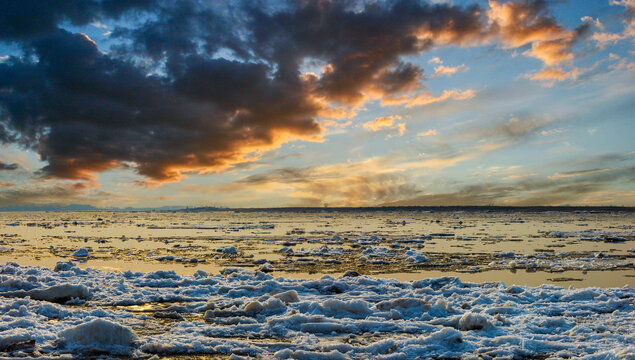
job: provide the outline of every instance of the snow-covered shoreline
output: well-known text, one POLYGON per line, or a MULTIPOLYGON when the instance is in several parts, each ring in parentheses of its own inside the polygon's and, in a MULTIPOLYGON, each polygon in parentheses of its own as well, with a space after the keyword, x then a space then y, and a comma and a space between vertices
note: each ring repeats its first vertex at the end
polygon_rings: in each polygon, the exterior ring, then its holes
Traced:
POLYGON ((192 276, 182 276, 170 271, 147 273, 118 273, 79 268, 73 264, 60 262, 55 269, 23 266, 12 263, 0 265, 0 354, 7 357, 30 356, 83 356, 89 354, 117 354, 136 357, 175 354, 220 354, 266 358, 351 359, 472 358, 577 357, 635 359, 635 290, 629 287, 606 289, 601 288, 569 289, 551 285, 537 287, 509 286, 499 282, 467 283, 451 277, 402 282, 365 276, 325 276, 317 280, 284 279, 256 271, 230 268, 215 276, 199 271, 192 276))

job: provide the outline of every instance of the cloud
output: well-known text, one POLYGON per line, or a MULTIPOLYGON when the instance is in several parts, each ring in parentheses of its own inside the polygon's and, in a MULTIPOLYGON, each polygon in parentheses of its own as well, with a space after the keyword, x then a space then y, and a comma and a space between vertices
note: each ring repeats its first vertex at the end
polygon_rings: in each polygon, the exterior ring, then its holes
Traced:
MULTIPOLYGON (((529 53, 551 65, 571 58, 571 45, 584 34, 583 28, 569 30, 555 23, 543 1, 490 2, 487 10, 477 5, 459 6, 444 3, 430 4, 420 1, 363 2, 311 0, 291 3, 247 2, 239 4, 221 2, 137 0, 121 2, 101 0, 46 2, 28 0, 0 2, 0 42, 16 45, 23 53, 0 62, 0 142, 17 144, 37 152, 46 164, 39 173, 54 178, 94 181, 96 174, 116 168, 132 168, 150 184, 181 180, 189 173, 217 173, 258 159, 262 153, 293 140, 322 141, 324 130, 319 117, 349 118, 367 102, 379 100, 381 105, 419 106, 449 100, 466 100, 475 96, 475 90, 446 90, 436 96, 423 88, 423 69, 405 59, 436 46, 472 46, 497 41, 510 48, 532 44, 529 53), (85 34, 69 32, 66 28, 91 24, 109 26, 113 43, 106 53, 85 34), (320 73, 301 72, 303 64, 314 59, 324 65, 320 73)), ((440 67, 439 74, 451 74, 453 67, 440 67)), ((403 124, 397 129, 400 134, 406 130, 403 124)))
POLYGON ((552 40, 560 37, 563 33, 564 29, 556 23, 554 19, 548 14, 546 1, 526 1, 504 2, 490 0, 487 14, 492 26, 496 29, 498 34, 508 46, 519 47, 537 41, 552 40))
POLYGON ((514 48, 530 45, 529 49, 523 52, 524 55, 540 59, 547 66, 552 66, 564 63, 569 63, 574 59, 573 48, 574 44, 588 35, 590 23, 586 22, 571 31, 557 24, 555 20, 548 12, 547 2, 543 0, 507 2, 506 3, 490 0, 490 8, 487 13, 494 31, 500 39, 501 43, 508 48, 514 48))
POLYGON ((503 183, 489 182, 463 186, 452 192, 437 194, 425 194, 425 189, 420 189, 424 194, 408 199, 384 203, 383 206, 447 206, 462 205, 537 206, 584 205, 612 204, 610 205, 631 204, 635 197, 635 193, 628 191, 611 190, 611 185, 620 181, 633 181, 635 177, 635 166, 617 169, 608 169, 601 171, 583 173, 575 176, 543 179, 535 178, 522 178, 516 181, 503 183))
POLYGON ((417 106, 422 106, 445 101, 450 100, 457 100, 457 101, 470 99, 476 96, 476 91, 472 89, 463 90, 455 89, 450 90, 444 90, 441 95, 435 96, 429 92, 425 92, 414 96, 391 97, 387 97, 382 100, 382 105, 396 105, 405 104, 406 108, 409 108, 417 106))
POLYGON ((597 169, 592 169, 573 171, 557 173, 550 177, 550 178, 554 179, 558 179, 572 177, 580 176, 590 174, 608 171, 615 170, 612 168, 595 168, 597 169))
POLYGON ((19 41, 32 38, 51 32, 57 31, 58 24, 66 22, 76 26, 86 25, 101 18, 117 19, 128 13, 136 11, 140 12, 157 8, 158 1, 150 0, 115 1, 90 0, 74 1, 49 1, 43 2, 35 0, 24 0, 20 1, 3 1, 0 5, 0 40, 19 41))
POLYGON ((450 67, 442 65, 435 67, 435 71, 432 77, 449 76, 460 72, 464 72, 469 70, 469 67, 463 64, 460 65, 455 67, 450 67))
POLYGON ((510 143, 505 141, 506 142, 498 142, 486 143, 467 147, 457 152, 451 150, 436 154, 425 154, 421 155, 422 159, 418 159, 413 161, 409 161, 394 165, 394 169, 405 170, 409 170, 415 173, 419 171, 438 170, 454 166, 458 164, 478 157, 489 152, 506 147, 510 143))
POLYGON ((567 72, 561 69, 557 68, 548 68, 540 71, 534 74, 525 75, 525 77, 534 80, 551 82, 554 81, 561 81, 566 79, 570 79, 574 76, 571 72, 567 72))
POLYGON ((585 16, 581 18, 581 21, 587 23, 591 24, 596 27, 600 29, 604 29, 604 26, 599 19, 600 18, 594 18, 589 16, 585 16))
POLYGON ((388 201, 412 197, 419 193, 415 185, 408 182, 406 177, 385 168, 390 167, 391 158, 375 158, 361 162, 299 168, 284 168, 276 169, 260 174, 248 176, 231 183, 203 188, 199 186, 187 189, 199 191, 234 193, 256 191, 261 194, 265 191, 287 191, 292 202, 288 204, 276 204, 276 206, 296 205, 301 206, 321 206, 325 204, 333 206, 369 206, 388 201))
POLYGON ((91 23, 91 25, 97 28, 104 29, 108 29, 109 27, 109 26, 102 23, 98 21, 91 23))
POLYGON ((394 122, 401 119, 401 116, 397 115, 388 116, 376 118, 376 119, 370 122, 364 123, 363 127, 371 131, 378 131, 382 129, 391 128, 393 127, 394 122))
POLYGON ((610 55, 610 59, 618 62, 616 62, 610 65, 609 64, 609 69, 615 70, 617 71, 622 70, 631 71, 635 71, 635 61, 630 61, 627 59, 611 53, 610 55))
POLYGON ((534 135, 555 120, 550 118, 533 116, 514 116, 507 119, 501 119, 493 120, 489 126, 481 126, 473 128, 469 128, 464 130, 460 137, 468 139, 478 138, 512 140, 517 141, 534 135))
POLYGON ((380 117, 374 120, 363 124, 363 127, 368 130, 374 132, 382 130, 395 130, 396 132, 392 134, 388 134, 386 138, 390 138, 396 136, 403 136, 406 131, 406 123, 395 123, 396 121, 401 120, 401 116, 397 115, 380 117))
POLYGON ((321 122, 322 126, 326 127, 345 128, 350 126, 351 124, 352 126, 352 122, 351 120, 343 122, 339 122, 331 120, 325 120, 321 122))
POLYGON ((323 75, 315 80, 318 93, 332 101, 356 105, 367 100, 416 88, 422 71, 413 64, 401 63, 400 56, 420 53, 436 43, 459 44, 478 37, 484 28, 478 7, 462 8, 446 4, 429 5, 418 1, 400 1, 384 3, 371 3, 352 9, 355 2, 337 1, 307 1, 300 6, 271 15, 258 8, 250 9, 251 20, 249 24, 255 36, 255 52, 264 58, 281 66, 280 71, 285 74, 295 72, 300 59, 308 55, 324 59, 327 64, 323 70, 323 75))
POLYGON ((430 130, 424 131, 417 133, 417 136, 421 137, 428 136, 434 136, 438 135, 438 134, 437 130, 433 129, 428 129, 430 130))
POLYGON ((54 204, 87 203, 94 200, 102 198, 108 194, 102 192, 92 193, 87 192, 88 188, 80 183, 67 183, 45 184, 24 184, 19 186, 9 183, 2 183, 5 189, 0 189, 0 202, 3 206, 14 205, 37 204, 37 205, 54 204))
MULTIPOLYGON (((570 66, 568 70, 560 67, 550 67, 544 68, 538 72, 531 74, 526 74, 522 77, 535 81, 541 81, 543 86, 550 87, 552 86, 557 82, 568 80, 573 81, 586 78, 594 73, 592 72, 605 60, 599 60, 590 66, 585 68, 573 66, 570 66)), ((609 69, 618 70, 617 65, 619 65, 623 62, 619 64, 609 66, 609 69)))
POLYGON ((610 0, 610 4, 613 5, 623 6, 627 8, 630 11, 635 11, 635 0, 610 0))
POLYGON ((622 34, 611 33, 605 32, 597 32, 592 34, 591 39, 603 44, 608 43, 614 43, 621 40, 625 38, 626 37, 622 34))
POLYGON ((567 130, 560 128, 554 128, 556 129, 543 130, 539 132, 540 135, 545 136, 550 136, 560 134, 565 132, 567 130))
POLYGON ((16 163, 8 164, 5 163, 0 160, 0 171, 10 171, 17 170, 19 166, 16 163))
POLYGON ((34 42, 34 48, 39 57, 38 63, 25 60, 0 65, 0 83, 13 90, 0 96, 0 102, 11 115, 8 119, 10 127, 39 151, 42 159, 48 163, 42 171, 49 176, 71 179, 91 180, 94 173, 127 165, 136 168, 140 174, 156 181, 172 181, 181 179, 183 171, 201 172, 224 168, 250 159, 249 153, 275 147, 291 139, 319 140, 320 127, 313 117, 321 106, 311 99, 306 83, 277 80, 268 76, 269 69, 266 65, 193 57, 182 60, 180 68, 169 83, 163 79, 148 75, 129 62, 103 54, 87 36, 60 31, 34 42))
MULTIPOLYGON (((400 206, 501 205, 557 205, 630 204, 635 198, 634 192, 615 190, 615 184, 632 182, 635 178, 635 169, 632 165, 610 168, 600 168, 580 171, 564 172, 559 176, 546 178, 525 171, 517 166, 490 168, 484 171, 486 181, 469 185, 445 185, 451 190, 440 193, 428 193, 427 185, 411 180, 406 174, 417 176, 414 172, 408 172, 409 169, 417 169, 428 175, 431 170, 455 165, 508 145, 508 143, 478 145, 464 152, 440 154, 417 161, 406 161, 393 157, 372 158, 365 161, 320 166, 279 168, 240 178, 234 182, 218 185, 186 185, 186 190, 201 193, 227 194, 232 198, 243 198, 251 204, 262 206, 260 196, 269 193, 289 199, 287 203, 274 202, 271 206, 320 206, 327 204, 334 206, 370 206, 377 205, 400 206)), ((580 159, 586 163, 624 161, 632 160, 632 154, 606 154, 593 158, 580 159)), ((581 166, 577 161, 568 161, 572 166, 581 166)))
POLYGON ((598 42, 600 47, 604 47, 604 45, 614 43, 618 41, 630 38, 635 37, 635 1, 631 0, 610 0, 610 5, 622 6, 626 8, 626 12, 623 16, 623 20, 624 28, 622 33, 599 32, 593 34, 592 39, 598 42))

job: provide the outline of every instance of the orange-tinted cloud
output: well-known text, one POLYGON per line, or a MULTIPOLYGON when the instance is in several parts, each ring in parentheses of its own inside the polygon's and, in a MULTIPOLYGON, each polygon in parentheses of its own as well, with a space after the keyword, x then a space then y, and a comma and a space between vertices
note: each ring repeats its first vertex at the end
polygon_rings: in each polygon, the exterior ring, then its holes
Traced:
POLYGON ((591 169, 575 171, 557 173, 550 177, 550 178, 554 179, 558 179, 565 178, 581 176, 597 173, 614 170, 615 169, 609 168, 598 168, 594 169, 591 169))
POLYGON ((567 79, 572 79, 572 74, 561 69, 557 68, 548 68, 540 71, 534 74, 528 75, 526 77, 532 80, 545 81, 551 82, 552 81, 561 81, 567 79))
POLYGON ((476 91, 471 89, 465 90, 451 89, 453 90, 444 90, 441 95, 435 96, 429 92, 425 92, 414 96, 405 96, 390 98, 392 97, 387 97, 382 100, 382 105, 397 105, 404 104, 408 108, 416 106, 421 106, 453 99, 451 100, 467 100, 476 96, 476 91))
POLYGON ((446 76, 450 76, 455 74, 457 73, 464 72, 469 70, 469 67, 463 64, 462 65, 456 66, 454 67, 441 65, 434 68, 435 71, 432 77, 446 76))
POLYGON ((364 123, 363 127, 369 130, 373 131, 377 131, 382 129, 389 128, 393 127, 394 122, 400 120, 402 116, 396 115, 392 116, 380 117, 370 122, 364 123))
POLYGON ((554 20, 547 12, 547 5, 545 1, 522 1, 502 2, 490 0, 487 14, 492 28, 506 45, 512 47, 519 47, 529 43, 538 41, 555 40, 559 38, 566 32, 564 28, 558 25, 554 20))
POLYGON ((526 51, 524 54, 540 59, 548 66, 567 61, 573 60, 572 45, 575 38, 573 35, 568 35, 557 40, 539 41, 533 43, 531 49, 526 51))
POLYGON ((374 120, 363 124, 363 127, 368 130, 372 131, 389 130, 387 129, 396 130, 396 134, 389 134, 388 138, 395 136, 403 136, 406 131, 406 123, 397 123, 395 122, 401 120, 401 116, 397 115, 390 116, 380 117, 374 120))
MULTIPOLYGON (((475 90, 446 90, 436 96, 423 88, 423 69, 406 61, 407 56, 419 54, 434 46, 468 46, 497 41, 507 48, 531 45, 527 53, 553 65, 570 61, 573 45, 584 29, 569 30, 555 23, 543 0, 505 2, 491 1, 488 8, 408 1, 359 3, 340 0, 310 0, 270 10, 247 2, 242 8, 224 12, 203 2, 161 3, 151 0, 112 7, 111 2, 87 0, 90 5, 79 9, 59 3, 47 3, 36 9, 12 1, 11 9, 0 3, 0 13, 9 15, 0 18, 0 41, 17 44, 28 56, 11 58, 0 63, 0 107, 4 115, 0 120, 0 142, 19 143, 37 152, 47 164, 41 171, 45 176, 93 182, 97 173, 121 167, 132 168, 152 184, 183 179, 189 173, 214 173, 253 161, 265 151, 292 140, 320 141, 324 130, 317 118, 350 119, 368 101, 379 100, 382 105, 420 106, 448 100, 466 100, 475 96, 475 90), (67 22, 79 26, 127 16, 138 20, 141 12, 148 12, 142 21, 129 21, 110 35, 119 44, 111 51, 103 53, 87 35, 61 29, 67 22), (303 62, 314 58, 325 64, 320 74, 301 72, 303 62), (42 21, 25 22, 31 10, 42 21), (232 54, 223 59, 217 55, 224 52, 232 54)), ((437 66, 437 77, 468 69, 437 66)), ((397 124, 397 133, 404 134, 405 124, 397 124)))
POLYGON ((569 30, 557 24, 548 12, 546 1, 539 0, 533 1, 515 1, 503 3, 498 1, 490 0, 488 15, 493 33, 497 35, 504 46, 513 48, 531 44, 531 48, 523 54, 540 59, 548 66, 571 60, 573 59, 573 45, 578 39, 585 35, 589 28, 588 24, 584 24, 576 29, 569 30))
POLYGON ((191 187, 190 190, 199 191, 234 193, 249 192, 253 191, 261 194, 267 191, 282 191, 287 193, 291 204, 277 204, 277 206, 285 205, 320 206, 326 204, 334 206, 358 206, 373 205, 395 199, 404 199, 414 196, 419 193, 415 185, 408 182, 407 178, 390 170, 390 165, 393 159, 387 158, 375 158, 361 162, 299 168, 284 168, 272 170, 264 173, 246 177, 231 183, 203 188, 199 186, 191 187))
POLYGON ((437 130, 433 129, 428 129, 430 130, 424 131, 417 133, 417 136, 423 137, 426 136, 433 136, 438 135, 438 134, 437 130))

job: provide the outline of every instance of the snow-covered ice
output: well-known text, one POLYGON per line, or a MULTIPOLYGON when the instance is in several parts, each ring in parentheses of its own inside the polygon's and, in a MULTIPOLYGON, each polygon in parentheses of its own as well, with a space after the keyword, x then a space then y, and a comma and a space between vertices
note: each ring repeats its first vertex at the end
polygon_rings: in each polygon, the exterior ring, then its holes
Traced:
POLYGON ((364 276, 335 277, 326 275, 319 279, 306 280, 277 277, 258 271, 230 268, 215 276, 198 270, 193 276, 179 275, 172 271, 114 273, 93 269, 81 269, 66 261, 52 269, 5 264, 0 266, 0 354, 8 358, 29 356, 55 358, 70 354, 77 357, 106 354, 130 357, 141 357, 198 354, 287 359, 337 359, 488 358, 556 358, 635 359, 635 290, 627 286, 620 288, 564 288, 553 285, 534 287, 506 285, 500 282, 468 283, 453 277, 432 278, 408 282, 364 276))
POLYGON ((69 328, 57 333, 62 347, 73 349, 93 348, 112 353, 127 353, 130 348, 137 339, 132 330, 128 327, 115 322, 99 318, 97 318, 91 321, 69 328))
POLYGON ((82 248, 77 250, 71 255, 74 257, 87 257, 89 256, 89 252, 86 248, 82 248))

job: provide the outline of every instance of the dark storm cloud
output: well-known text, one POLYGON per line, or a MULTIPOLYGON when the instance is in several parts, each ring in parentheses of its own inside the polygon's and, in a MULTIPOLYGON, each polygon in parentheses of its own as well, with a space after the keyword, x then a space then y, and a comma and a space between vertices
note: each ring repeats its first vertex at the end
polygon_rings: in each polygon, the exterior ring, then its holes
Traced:
MULTIPOLYGON (((40 171, 45 176, 92 181, 96 173, 119 167, 132 167, 151 181, 175 181, 186 172, 215 171, 258 159, 258 153, 295 138, 319 140, 321 129, 315 118, 328 112, 337 104, 358 105, 368 99, 420 89, 423 70, 402 60, 402 56, 419 53, 434 45, 464 44, 485 41, 493 36, 506 36, 503 29, 489 27, 486 12, 477 6, 458 7, 446 4, 429 5, 419 1, 394 1, 367 4, 341 0, 314 0, 268 6, 195 1, 168 1, 62 0, 58 1, 0 1, 0 41, 17 44, 24 52, 0 63, 0 143, 17 143, 38 152, 47 165, 40 171), (68 24, 78 25, 120 19, 112 34, 116 43, 106 54, 87 36, 62 29, 68 24), (321 74, 301 74, 301 66, 307 59, 326 64, 321 74)), ((526 30, 535 34, 543 23, 551 31, 562 30, 548 21, 536 21, 526 30)), ((528 13, 530 17, 547 17, 543 11, 528 13)))
POLYGON ((69 22, 74 25, 84 25, 101 18, 117 18, 129 11, 149 9, 155 6, 156 0, 128 0, 124 1, 116 0, 48 0, 44 1, 34 0, 1 0, 0 5, 0 39, 7 41, 19 41, 56 31, 60 22, 69 22))
POLYGON ((14 163, 10 164, 7 164, 3 162, 0 160, 0 171, 8 171, 17 170, 18 168, 18 164, 14 163))
POLYGON ((269 15, 257 8, 248 9, 252 19, 249 25, 255 35, 252 40, 254 52, 262 57, 279 65, 278 76, 294 76, 303 57, 318 58, 328 63, 321 78, 317 80, 318 92, 335 101, 353 103, 360 101, 364 98, 363 91, 369 87, 388 93, 399 90, 420 78, 420 70, 412 65, 406 67, 398 63, 399 56, 418 53, 435 44, 435 39, 443 37, 444 41, 451 43, 460 43, 479 36, 484 30, 480 9, 476 6, 461 8, 448 5, 430 5, 416 1, 397 1, 386 7, 373 3, 368 4, 361 10, 353 9, 355 2, 337 1, 306 1, 289 10, 269 15))
POLYGON ((193 58, 184 60, 184 71, 172 80, 146 75, 131 63, 119 58, 112 58, 98 51, 96 45, 84 35, 61 30, 33 42, 33 48, 38 57, 38 62, 14 59, 0 66, 1 84, 12 91, 0 92, 0 99, 6 112, 4 120, 36 150, 48 164, 43 170, 47 174, 58 177, 89 180, 92 174, 118 166, 125 162, 134 162, 140 174, 156 180, 175 180, 180 176, 178 169, 197 169, 224 165, 232 161, 239 161, 244 147, 270 145, 278 141, 277 134, 286 132, 298 136, 316 134, 320 128, 310 116, 318 109, 302 96, 302 90, 297 87, 290 89, 266 76, 267 66, 216 59, 205 60, 193 58))
POLYGON ((175 2, 163 1, 156 4, 152 12, 152 18, 144 21, 137 27, 131 28, 120 26, 114 29, 113 37, 123 40, 125 44, 115 47, 118 52, 133 52, 157 60, 165 57, 172 59, 177 56, 201 52, 207 54, 211 54, 222 48, 230 49, 237 55, 247 57, 247 52, 239 37, 239 18, 232 16, 232 8, 215 8, 213 3, 202 6, 196 1, 187 0, 175 2))

